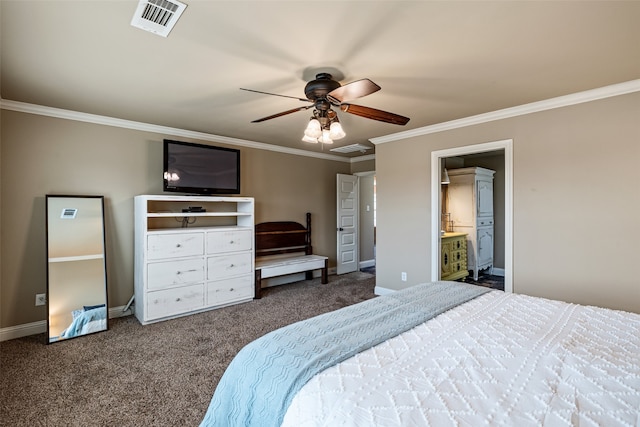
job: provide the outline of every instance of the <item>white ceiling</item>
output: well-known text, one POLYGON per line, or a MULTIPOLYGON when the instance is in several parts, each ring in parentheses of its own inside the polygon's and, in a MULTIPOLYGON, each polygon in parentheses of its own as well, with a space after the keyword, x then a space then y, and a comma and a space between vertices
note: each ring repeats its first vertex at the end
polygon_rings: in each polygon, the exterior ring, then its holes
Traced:
POLYGON ((239 87, 304 98, 305 78, 329 66, 344 74, 343 84, 363 78, 374 80, 383 90, 351 102, 411 117, 407 126, 382 123, 341 112, 339 117, 348 136, 333 145, 363 144, 375 148, 368 139, 460 118, 640 78, 640 2, 636 1, 469 1, 224 1, 184 0, 188 7, 167 39, 130 26, 138 0, 19 1, 1 0, 1 98, 6 99, 313 151, 330 149, 300 141, 311 111, 300 112, 252 125, 251 120, 305 105, 297 100, 242 91, 239 87))

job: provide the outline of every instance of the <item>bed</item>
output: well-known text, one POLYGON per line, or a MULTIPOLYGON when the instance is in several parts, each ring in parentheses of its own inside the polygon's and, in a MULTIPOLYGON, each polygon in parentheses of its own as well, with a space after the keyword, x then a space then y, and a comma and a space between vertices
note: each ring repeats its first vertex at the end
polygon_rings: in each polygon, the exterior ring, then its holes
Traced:
POLYGON ((107 311, 105 304, 93 306, 86 306, 81 309, 71 311, 73 319, 70 325, 61 333, 60 338, 65 339, 71 338, 95 332, 104 331, 107 326, 107 311))
POLYGON ((489 425, 549 426, 640 426, 640 315, 618 311, 501 292, 463 283, 446 281, 418 285, 390 295, 382 296, 273 331, 244 347, 233 360, 221 379, 202 422, 202 426, 472 426, 489 425))

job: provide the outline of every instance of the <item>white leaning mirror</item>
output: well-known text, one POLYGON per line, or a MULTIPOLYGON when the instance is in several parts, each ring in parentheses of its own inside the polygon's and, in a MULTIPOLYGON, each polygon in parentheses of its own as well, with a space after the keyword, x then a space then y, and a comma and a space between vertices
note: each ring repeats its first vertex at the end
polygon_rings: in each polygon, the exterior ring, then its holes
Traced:
POLYGON ((47 273, 47 344, 107 330, 108 321, 105 236, 104 227, 104 196, 70 196, 46 195, 47 273))

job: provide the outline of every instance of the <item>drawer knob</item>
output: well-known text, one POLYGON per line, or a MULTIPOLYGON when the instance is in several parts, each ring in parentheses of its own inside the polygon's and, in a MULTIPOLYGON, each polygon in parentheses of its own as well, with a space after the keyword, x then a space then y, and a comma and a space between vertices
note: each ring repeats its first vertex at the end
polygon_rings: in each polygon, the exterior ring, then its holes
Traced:
POLYGON ((177 245, 176 243, 176 247, 179 248, 182 246, 182 245, 178 243, 177 245))
POLYGON ((230 288, 230 291, 234 291, 234 288, 230 288))
POLYGON ((176 302, 182 301, 180 300, 182 299, 178 297, 177 299, 176 297, 176 302))
POLYGON ((232 240, 228 243, 232 244, 235 242, 232 240))
POLYGON ((231 268, 235 267, 234 266, 233 262, 232 265, 231 263, 229 267, 231 268))

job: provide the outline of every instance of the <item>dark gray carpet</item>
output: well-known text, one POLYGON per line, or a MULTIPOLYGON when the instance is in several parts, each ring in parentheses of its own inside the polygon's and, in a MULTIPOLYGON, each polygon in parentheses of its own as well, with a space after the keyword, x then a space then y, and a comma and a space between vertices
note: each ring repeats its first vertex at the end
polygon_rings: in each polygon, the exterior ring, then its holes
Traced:
POLYGON ((233 356, 247 343, 279 327, 374 297, 375 276, 360 271, 341 276, 330 276, 328 285, 321 285, 318 279, 265 289, 260 300, 142 327, 133 316, 111 320, 109 331, 46 346, 43 334, 0 343, 0 426, 197 426, 203 417, 217 383, 233 356))

